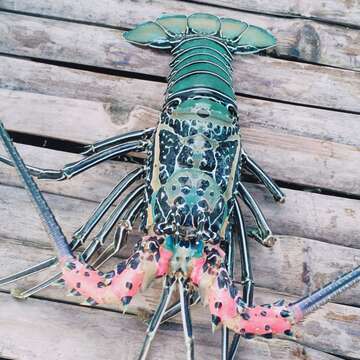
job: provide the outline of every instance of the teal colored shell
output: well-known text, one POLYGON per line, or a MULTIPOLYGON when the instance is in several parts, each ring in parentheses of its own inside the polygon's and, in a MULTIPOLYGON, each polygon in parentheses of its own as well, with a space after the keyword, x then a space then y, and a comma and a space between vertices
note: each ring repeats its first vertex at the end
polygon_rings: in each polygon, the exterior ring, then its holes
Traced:
POLYGON ((267 49, 276 45, 276 39, 271 33, 264 29, 235 19, 227 18, 220 18, 211 14, 201 13, 196 13, 189 16, 183 15, 162 15, 155 21, 146 22, 138 25, 133 29, 124 33, 125 40, 140 45, 144 45, 156 48, 171 49, 185 36, 198 35, 217 37, 226 44, 230 52, 236 54, 246 54, 255 53, 267 49))

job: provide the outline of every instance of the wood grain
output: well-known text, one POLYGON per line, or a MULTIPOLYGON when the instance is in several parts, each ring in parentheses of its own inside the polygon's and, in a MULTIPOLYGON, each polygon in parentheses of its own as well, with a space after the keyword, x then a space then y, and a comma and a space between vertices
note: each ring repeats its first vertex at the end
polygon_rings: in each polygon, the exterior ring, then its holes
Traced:
MULTIPOLYGON (((276 290, 298 295, 302 295, 314 290, 325 283, 356 266, 360 258, 360 249, 352 249, 340 245, 328 244, 313 240, 300 238, 292 236, 279 237, 276 247, 269 249, 262 247, 254 241, 250 242, 255 279, 258 285, 276 290)), ((1 201, 0 206, 0 214, 3 223, 0 230, 0 236, 5 239, 15 239, 23 243, 27 246, 46 247, 51 247, 51 243, 43 229, 42 224, 31 204, 24 190, 6 186, 0 186, 1 201)), ((64 197, 57 195, 48 194, 45 196, 69 240, 73 232, 83 223, 94 206, 92 202, 64 197)), ((340 302, 359 305, 360 287, 355 287, 339 297, 340 302)), ((122 251, 123 257, 131 254, 133 245, 141 236, 138 232, 134 231, 132 236, 133 242, 129 242, 129 246, 122 251)), ((109 236, 109 242, 113 237, 109 236)))
POLYGON ((247 11, 286 16, 303 17, 320 20, 323 20, 338 23, 359 26, 360 24, 360 3, 358 0, 352 1, 341 0, 336 2, 331 0, 316 1, 306 0, 299 1, 293 0, 267 1, 253 0, 198 0, 197 2, 205 5, 209 4, 247 11))
MULTIPOLYGON (((336 354, 350 356, 355 358, 360 356, 360 345, 357 339, 360 333, 360 308, 331 303, 307 317, 305 321, 295 327, 295 341, 304 345, 336 354)), ((1 256, 7 259, 2 270, 8 273, 30 265, 51 255, 50 249, 29 246, 29 242, 22 242, 10 239, 4 239, 0 252, 1 256)), ((130 313, 139 315, 142 319, 147 318, 157 305, 163 281, 157 280, 150 288, 136 296, 128 309, 130 313)), ((289 302, 294 301, 295 297, 257 287, 255 293, 255 303, 259 304, 273 302, 281 298, 289 302)), ((67 289, 51 287, 38 294, 43 298, 75 304, 82 302, 82 298, 65 296, 67 289)), ((195 326, 203 328, 203 332, 210 331, 209 311, 200 305, 192 307, 192 316, 195 326)), ((44 272, 28 280, 19 282, 18 286, 27 288, 33 286, 39 281, 47 278, 49 272, 44 272)), ((121 307, 117 305, 102 305, 99 309, 110 309, 114 311, 121 311, 121 307)), ((177 317, 173 321, 181 325, 181 318, 177 317)), ((259 346, 255 344, 262 340, 256 339, 254 347, 259 346)), ((109 265, 116 263, 115 258, 109 265)), ((111 265, 106 267, 111 270, 111 265)), ((277 270, 273 268, 272 273, 277 270)), ((55 273, 55 269, 50 272, 55 273)))
MULTIPOLYGON (((255 14, 247 12, 210 6, 204 3, 212 3, 216 6, 216 2, 203 0, 201 4, 175 1, 171 0, 166 2, 157 0, 149 2, 144 0, 134 2, 130 0, 121 1, 107 0, 107 7, 93 0, 81 0, 74 3, 70 0, 60 0, 49 2, 45 0, 39 0, 30 3, 11 1, 0 4, 0 8, 24 13, 56 17, 69 20, 82 21, 102 25, 107 25, 125 28, 130 28, 138 23, 155 19, 162 13, 182 13, 189 14, 199 12, 208 12, 216 15, 237 18, 252 24, 267 28, 272 31, 279 41, 275 51, 277 56, 296 59, 303 61, 359 70, 360 66, 359 47, 359 30, 303 19, 274 17, 255 14)), ((322 2, 323 12, 335 13, 334 7, 340 15, 345 1, 330 5, 331 1, 322 2)), ((352 3, 345 12, 355 18, 360 19, 359 9, 356 9, 357 1, 352 3)), ((245 11, 250 1, 234 4, 235 0, 229 3, 223 1, 218 4, 240 9, 243 5, 245 11)), ((309 6, 310 0, 299 2, 300 11, 307 9, 311 13, 313 8, 321 7, 320 4, 309 6)), ((288 7, 294 5, 289 2, 284 8, 285 13, 288 7)), ((276 4, 280 9, 284 1, 276 4)), ((252 6, 259 7, 258 1, 252 6)), ((265 2, 264 8, 269 2, 265 2)), ((360 25, 359 19, 356 25, 360 25)))
MULTIPOLYGON (((360 248, 358 233, 358 224, 360 220, 360 202, 356 200, 323 195, 295 190, 283 189, 288 197, 284 204, 276 204, 262 186, 246 184, 249 189, 259 203, 271 227, 276 234, 297 236, 318 239, 326 242, 348 246, 356 248, 360 248)), ((60 194, 79 199, 84 199, 93 202, 100 202, 111 190, 114 185, 130 170, 135 168, 132 164, 108 162, 99 165, 83 174, 64 182, 39 181, 40 188, 48 193, 60 194)), ((36 147, 24 145, 18 145, 18 149, 27 163, 47 168, 60 168, 66 163, 73 162, 80 158, 79 155, 36 147)), ((0 182, 5 185, 16 186, 21 186, 15 170, 5 165, 0 165, 0 182)), ((253 219, 244 208, 249 223, 253 219)), ((90 209, 86 214, 90 215, 90 209)), ((4 154, 2 148, 0 153, 4 154)))
MULTIPOLYGON (((0 52, 7 54, 93 66, 124 71, 130 71, 147 75, 166 77, 169 71, 168 66, 169 58, 167 54, 147 49, 137 49, 122 38, 120 31, 106 28, 5 13, 0 13, 0 36, 4 39, 0 44, 0 52)), ((359 112, 360 108, 358 100, 360 93, 360 73, 358 72, 294 62, 253 55, 251 56, 237 57, 234 62, 234 89, 239 93, 297 103, 333 108, 355 112, 359 112)))
MULTIPOLYGON (((322 187, 354 194, 360 194, 359 182, 355 180, 360 174, 360 166, 355 166, 359 161, 359 147, 355 146, 316 139, 324 128, 334 129, 326 126, 326 119, 323 123, 318 119, 318 126, 311 126, 315 138, 307 138, 309 130, 301 130, 297 127, 278 133, 277 129, 283 130, 284 123, 276 124, 277 116, 273 116, 273 124, 266 129, 250 122, 242 131, 245 149, 276 179, 315 187, 322 187), (307 136, 292 135, 300 132, 307 136), (283 157, 285 151, 289 156, 283 157)), ((0 115, 9 129, 85 143, 94 141, 120 133, 131 130, 155 126, 158 120, 159 113, 151 109, 138 107, 131 112, 127 125, 117 127, 112 123, 109 113, 116 112, 106 103, 99 104, 87 101, 66 100, 57 98, 36 96, 23 94, 19 97, 13 93, 7 96, 8 92, 2 91, 4 101, 0 108, 0 115), (24 105, 20 111, 14 104, 20 100, 24 105), (55 126, 50 126, 51 120, 55 126), (84 134, 84 128, 89 130, 84 134), (47 108, 51 110, 41 110, 47 108), (32 110, 28 111, 29 106, 32 110)), ((338 131, 340 137, 344 134, 349 139, 344 142, 350 142, 350 133, 360 126, 352 117, 350 122, 343 124, 337 124, 335 130, 339 128, 345 128, 344 132, 338 131)), ((248 118, 248 112, 245 105, 241 118, 248 118)), ((253 116, 258 120, 257 113, 256 101, 252 108, 255 113, 253 116)), ((286 120, 290 124, 296 122, 296 118, 286 120)))
MULTIPOLYGON (((1 323, 0 334, 2 341, 0 356, 20 358, 29 360, 42 358, 63 360, 75 357, 80 360, 87 360, 103 358, 129 360, 135 358, 141 346, 146 326, 130 316, 125 317, 117 313, 101 310, 95 311, 87 308, 31 299, 24 303, 16 301, 6 294, 0 294, 1 306, 8 310, 0 314, 1 323)), ((258 339, 242 342, 241 351, 237 359, 249 359, 269 360, 274 359, 299 360, 305 358, 311 360, 334 360, 338 357, 292 342, 274 339, 270 341, 258 339)), ((169 324, 161 327, 151 350, 149 359, 183 359, 184 349, 182 330, 179 325, 169 324)), ((196 349, 197 359, 204 359, 219 358, 220 338, 219 334, 211 335, 210 329, 195 327, 196 349)))
MULTIPOLYGON (((133 98, 123 90, 115 88, 113 94, 99 86, 98 90, 94 93, 80 94, 75 93, 75 89, 70 89, 68 94, 79 95, 79 98, 70 98, 23 91, 13 91, 0 88, 0 116, 10 129, 36 135, 74 141, 81 143, 90 143, 117 133, 128 131, 132 128, 143 127, 155 120, 156 112, 149 121, 144 119, 141 124, 127 122, 130 109, 136 106, 133 98), (124 123, 120 120, 124 116, 124 123)), ((241 128, 262 128, 272 130, 282 134, 296 135, 343 144, 358 146, 360 142, 360 131, 353 131, 359 128, 360 119, 359 115, 275 102, 237 96, 239 119, 241 128)), ((132 83, 133 90, 146 84, 148 89, 154 95, 153 104, 158 97, 157 92, 165 86, 154 82, 137 80, 132 83)), ((52 89, 48 91, 55 94, 59 92, 60 83, 51 83, 52 89)), ((159 95, 159 102, 155 105, 158 110, 161 106, 161 100, 159 95)), ((41 91, 35 87, 28 90, 41 91)), ((150 95, 146 95, 151 102, 150 95)), ((84 76, 91 74, 83 73, 84 76)), ((121 77, 120 83, 124 82, 121 77)), ((145 103, 146 98, 141 101, 145 103)))

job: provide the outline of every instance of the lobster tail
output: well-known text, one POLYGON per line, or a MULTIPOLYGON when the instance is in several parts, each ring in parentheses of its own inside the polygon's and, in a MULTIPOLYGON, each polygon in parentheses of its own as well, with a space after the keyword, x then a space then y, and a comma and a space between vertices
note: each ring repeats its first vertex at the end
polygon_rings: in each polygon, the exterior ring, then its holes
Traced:
POLYGON ((334 297, 359 282, 360 282, 360 265, 351 271, 343 275, 336 280, 332 282, 308 296, 301 299, 296 302, 289 305, 289 310, 294 313, 296 322, 301 320, 305 315, 317 309, 321 306, 330 301, 334 297))
POLYGON ((149 46, 155 48, 169 49, 177 45, 184 37, 191 36, 207 36, 216 37, 228 46, 229 50, 235 54, 248 54, 258 52, 276 45, 276 39, 271 33, 264 29, 235 19, 227 18, 222 18, 206 13, 195 13, 189 16, 183 15, 172 15, 166 14, 153 21, 138 24, 135 28, 124 33, 124 36, 127 41, 140 45, 149 46))

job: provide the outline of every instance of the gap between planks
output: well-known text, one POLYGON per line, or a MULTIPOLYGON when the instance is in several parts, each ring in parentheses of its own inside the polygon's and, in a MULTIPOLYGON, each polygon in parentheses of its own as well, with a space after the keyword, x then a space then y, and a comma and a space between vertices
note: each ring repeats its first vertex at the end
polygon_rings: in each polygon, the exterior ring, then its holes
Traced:
MULTIPOLYGON (((61 360, 75 357, 80 360, 87 360, 105 358, 109 360, 118 359, 121 353, 121 360, 129 360, 134 358, 138 352, 144 337, 145 327, 138 320, 131 317, 122 317, 117 314, 103 311, 91 311, 93 309, 73 307, 67 305, 50 303, 35 299, 29 299, 25 304, 20 304, 4 294, 0 294, 0 301, 6 304, 9 312, 2 316, 4 322, 12 325, 6 333, 0 332, 3 344, 2 351, 7 355, 26 355, 27 360, 42 358, 61 360), (6 315, 14 313, 17 324, 14 328, 14 319, 6 315), (19 335, 23 338, 21 346, 18 341, 19 335), (73 335, 63 339, 64 333, 73 335), (84 338, 92 340, 84 342, 84 338), (38 324, 34 329, 33 323, 38 324), (131 347, 128 346, 131 338, 131 347)), ((248 360, 252 359, 267 360, 275 358, 281 360, 301 360, 305 354, 308 360, 334 360, 338 357, 292 342, 276 339, 270 340, 254 339, 250 341, 242 341, 241 350, 241 359, 248 360)), ((169 324, 161 327, 154 342, 150 355, 150 359, 183 359, 184 353, 183 333, 180 327, 169 324)), ((220 337, 218 333, 212 336, 208 332, 195 328, 195 332, 197 359, 205 359, 220 358, 220 337)))
MULTIPOLYGON (((242 105, 239 112, 245 149, 255 159, 275 178, 288 183, 301 184, 308 187, 317 187, 338 191, 356 196, 360 191, 356 178, 356 164, 359 159, 359 148, 355 144, 360 142, 359 136, 353 136, 355 130, 359 125, 358 116, 343 115, 341 125, 337 116, 331 117, 331 112, 313 110, 293 112, 292 107, 264 102, 258 100, 240 99, 242 105), (285 151, 287 158, 282 157, 285 151)), ((81 143, 91 143, 102 138, 109 137, 115 134, 157 125, 159 113, 149 108, 137 106, 119 126, 113 122, 119 115, 118 107, 103 103, 66 99, 56 97, 0 90, 1 103, 0 108, 0 115, 9 130, 16 131, 53 138, 64 139, 81 143), (20 102, 24 105, 20 108, 16 105, 20 102)), ((151 93, 155 91, 155 83, 146 84, 153 89, 147 88, 151 93)), ((120 111, 126 118, 126 114, 121 103, 120 111)), ((136 106, 130 102, 127 107, 136 106)))
POLYGON ((39 0, 34 4, 5 4, 3 8, 14 11, 18 11, 30 15, 34 14, 43 16, 56 17, 61 19, 87 22, 91 21, 93 25, 99 24, 121 28, 129 28, 141 22, 155 19, 162 13, 183 13, 190 14, 196 12, 208 12, 221 16, 235 17, 248 22, 270 29, 278 39, 278 45, 274 53, 278 56, 290 57, 295 60, 347 68, 360 68, 356 47, 358 30, 318 22, 306 19, 292 18, 280 18, 269 15, 265 16, 213 6, 215 4, 206 4, 206 0, 200 4, 195 2, 163 1, 154 1, 150 4, 145 1, 134 2, 128 1, 117 2, 109 0, 108 6, 102 8, 94 1, 81 0, 76 3, 63 1, 55 1, 50 4, 44 1, 39 0), (147 12, 143 11, 146 6, 147 12))
MULTIPOLYGON (((0 52, 14 55, 93 66, 138 73, 154 76, 167 76, 169 56, 163 53, 146 49, 138 49, 124 40, 119 31, 91 26, 42 19, 10 14, 0 14, 4 34, 4 38, 0 48, 0 52), (27 33, 19 36, 18 27, 25 27, 29 29, 27 33), (65 41, 72 37, 72 42, 65 41)), ((297 102, 316 106, 331 107, 348 111, 360 111, 358 100, 360 77, 360 72, 297 63, 253 55, 249 56, 237 57, 234 62, 234 87, 236 91, 254 96, 273 98, 279 100, 297 102)))

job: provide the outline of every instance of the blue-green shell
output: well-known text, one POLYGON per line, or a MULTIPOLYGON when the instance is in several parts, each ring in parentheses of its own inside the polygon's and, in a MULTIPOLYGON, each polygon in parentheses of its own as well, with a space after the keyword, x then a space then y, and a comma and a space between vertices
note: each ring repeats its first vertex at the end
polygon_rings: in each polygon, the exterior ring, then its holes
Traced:
POLYGON ((248 54, 258 52, 276 45, 276 39, 272 34, 263 28, 248 24, 239 20, 228 18, 220 18, 211 14, 201 13, 197 13, 189 16, 183 15, 163 15, 154 21, 151 21, 139 24, 132 30, 125 32, 124 37, 130 42, 141 45, 146 45, 152 47, 169 49, 173 47, 185 36, 198 35, 203 35, 217 37, 224 42, 232 53, 248 54))

